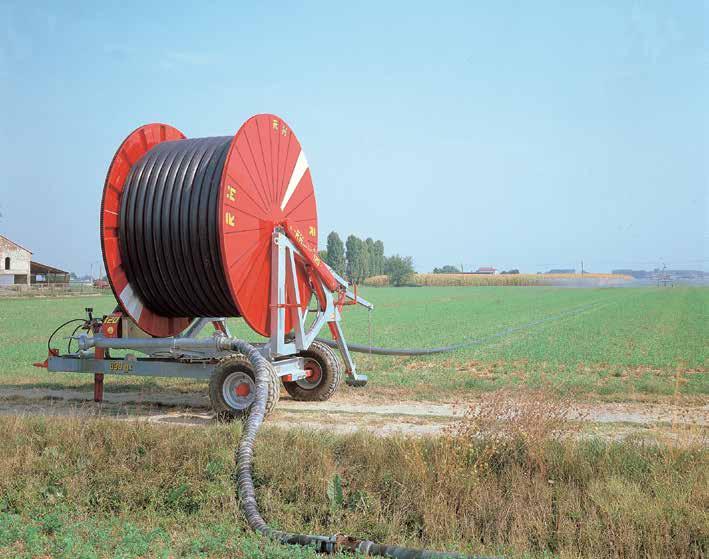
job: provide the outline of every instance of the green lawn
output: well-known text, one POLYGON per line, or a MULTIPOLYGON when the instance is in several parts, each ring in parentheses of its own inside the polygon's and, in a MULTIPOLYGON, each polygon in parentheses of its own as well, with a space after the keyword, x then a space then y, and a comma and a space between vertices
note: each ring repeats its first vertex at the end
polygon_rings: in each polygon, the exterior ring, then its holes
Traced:
MULTIPOLYGON (((547 287, 430 287, 422 288, 368 288, 361 293, 377 306, 371 317, 372 344, 395 347, 431 347, 478 339, 483 342, 450 354, 422 358, 356 357, 360 370, 370 375, 369 393, 377 394, 380 389, 389 394, 394 390, 407 397, 436 399, 506 387, 548 387, 558 392, 609 399, 632 397, 654 398, 677 393, 692 396, 708 394, 707 357, 709 288, 661 288, 571 289, 547 287)), ((79 375, 54 375, 30 365, 46 356, 46 338, 56 325, 70 318, 83 316, 85 306, 93 306, 98 314, 108 312, 116 305, 111 295, 57 299, 0 299, 0 387, 18 384, 63 385, 86 385, 89 379, 79 375)), ((345 308, 344 331, 351 342, 370 343, 369 313, 360 307, 345 308)), ((132 379, 115 379, 126 389, 172 386, 178 389, 194 389, 194 382, 132 379)), ((255 340, 254 335, 238 320, 231 320, 235 334, 255 340)))

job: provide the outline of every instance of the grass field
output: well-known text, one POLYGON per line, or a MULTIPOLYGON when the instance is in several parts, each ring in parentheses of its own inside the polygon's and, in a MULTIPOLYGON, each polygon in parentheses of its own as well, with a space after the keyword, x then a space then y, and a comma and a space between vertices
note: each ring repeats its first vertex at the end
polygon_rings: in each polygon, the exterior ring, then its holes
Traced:
MULTIPOLYGON (((709 336, 709 288, 659 288, 569 289, 549 287, 433 287, 425 288, 368 288, 361 292, 377 306, 372 314, 359 307, 345 308, 344 328, 349 341, 370 344, 370 319, 372 344, 393 347, 431 347, 478 339, 482 342, 450 354, 421 358, 394 358, 357 355, 358 368, 370 375, 369 394, 390 397, 394 392, 402 397, 440 399, 508 387, 534 389, 543 388, 581 398, 622 399, 658 399, 678 394, 687 399, 709 394, 709 377, 707 373, 707 340, 709 336)), ((0 299, 0 387, 27 384, 50 386, 82 385, 91 381, 83 375, 55 375, 30 365, 46 356, 46 338, 55 326, 72 317, 81 317, 85 306, 93 306, 98 314, 109 312, 115 304, 111 296, 53 299, 0 299)), ((194 390, 194 382, 159 380, 114 379, 125 389, 171 387, 194 390)), ((254 340, 254 336, 237 320, 231 320, 235 333, 254 340)))
MULTIPOLYGON (((368 343, 372 344, 395 347, 436 346, 472 340, 481 342, 454 353, 426 358, 389 358, 357 355, 359 366, 372 380, 362 391, 372 398, 468 399, 482 403, 443 435, 426 438, 383 437, 362 433, 346 436, 295 429, 264 428, 256 447, 256 485, 264 517, 279 528, 316 533, 343 532, 386 542, 532 559, 592 557, 706 557, 709 552, 707 517, 709 456, 705 429, 673 426, 669 437, 661 430, 617 438, 591 436, 563 415, 572 399, 675 399, 706 404, 709 289, 569 289, 546 287, 429 287, 425 288, 370 288, 362 291, 377 307, 371 316, 362 308, 346 308, 344 326, 351 342, 368 343), (501 409, 512 419, 499 422, 501 409), (327 490, 341 484, 342 494, 327 490)), ((247 531, 232 494, 233 448, 241 431, 239 424, 189 428, 110 420, 0 416, 0 557, 119 558, 163 557, 314 558, 312 551, 287 549, 266 543, 247 531)), ((46 357, 46 337, 61 321, 82 316, 87 305, 104 314, 116 305, 110 296, 0 300, 0 390, 14 386, 90 386, 91 379, 80 375, 55 375, 29 365, 46 357)), ((108 390, 204 390, 203 383, 128 378, 111 378, 108 390)), ((232 321, 235 334, 254 339, 238 321, 232 321)))
MULTIPOLYGON (((556 408, 541 403, 543 396, 523 404, 515 422, 501 426, 490 422, 496 410, 469 418, 446 436, 431 438, 376 437, 364 434, 337 436, 310 431, 265 429, 256 446, 256 485, 264 516, 278 528, 313 533, 345 533, 391 543, 527 558, 621 557, 626 558, 706 557, 709 534, 707 521, 709 454, 699 441, 687 439, 683 445, 646 444, 641 439, 618 442, 552 436, 554 431, 565 428, 556 408), (327 493, 337 483, 343 491, 327 493)), ((260 558, 315 557, 311 552, 266 545, 248 532, 232 495, 232 450, 239 435, 239 425, 194 429, 125 422, 47 418, 0 418, 0 557, 24 558, 49 557, 63 558, 214 557, 260 558)))

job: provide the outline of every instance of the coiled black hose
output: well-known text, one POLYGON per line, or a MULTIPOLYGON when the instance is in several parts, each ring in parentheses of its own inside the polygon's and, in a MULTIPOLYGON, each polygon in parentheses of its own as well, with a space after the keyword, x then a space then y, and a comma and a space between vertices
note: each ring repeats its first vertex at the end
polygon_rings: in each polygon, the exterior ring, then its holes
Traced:
POLYGON ((121 199, 119 231, 119 245, 128 280, 142 302, 155 313, 168 317, 199 316, 240 316, 229 291, 220 255, 217 206, 220 183, 231 137, 210 137, 161 142, 153 147, 131 167, 121 199))
POLYGON ((314 547, 317 552, 331 554, 341 551, 347 551, 372 556, 387 557, 395 559, 481 559, 455 553, 428 551, 381 544, 340 535, 326 536, 290 533, 273 529, 268 525, 259 512, 252 475, 254 448, 256 436, 265 416, 270 375, 268 369, 270 365, 257 348, 243 340, 230 339, 229 348, 246 356, 254 370, 256 389, 255 398, 244 426, 235 456, 237 465, 235 476, 237 496, 240 500, 243 512, 250 527, 264 536, 279 543, 314 547))

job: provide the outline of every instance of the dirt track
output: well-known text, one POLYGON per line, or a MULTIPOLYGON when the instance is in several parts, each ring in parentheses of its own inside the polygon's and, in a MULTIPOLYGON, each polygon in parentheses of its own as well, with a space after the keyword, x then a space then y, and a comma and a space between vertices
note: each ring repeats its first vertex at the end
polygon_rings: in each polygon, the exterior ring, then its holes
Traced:
MULTIPOLYGON (((204 426, 214 422, 207 396, 199 393, 180 393, 167 391, 158 393, 124 392, 106 392, 104 404, 96 404, 91 401, 92 393, 86 391, 29 388, 25 389, 5 389, 0 392, 0 415, 29 415, 106 417, 118 420, 142 420, 158 424, 204 426)), ((436 434, 459 419, 474 402, 458 404, 411 401, 384 403, 360 397, 354 399, 338 393, 332 400, 325 402, 297 402, 283 396, 275 412, 267 420, 269 424, 281 426, 324 429, 342 433, 365 430, 379 434, 398 433, 416 435, 436 434)), ((601 403, 597 404, 577 404, 571 409, 570 418, 596 424, 617 433, 653 429, 665 430, 672 425, 694 425, 705 428, 709 425, 709 405, 694 407, 636 403, 601 403)))

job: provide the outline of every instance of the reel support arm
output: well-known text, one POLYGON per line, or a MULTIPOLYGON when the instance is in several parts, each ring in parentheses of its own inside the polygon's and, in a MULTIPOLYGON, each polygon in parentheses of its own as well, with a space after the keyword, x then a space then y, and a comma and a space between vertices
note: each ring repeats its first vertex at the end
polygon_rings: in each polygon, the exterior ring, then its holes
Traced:
POLYGON ((344 360, 347 384, 355 386, 364 386, 367 381, 367 376, 356 372, 356 366, 347 345, 341 325, 341 310, 347 299, 353 304, 360 304, 372 311, 373 305, 349 289, 349 284, 320 259, 316 249, 305 243, 302 235, 295 227, 287 226, 288 235, 280 226, 274 229, 273 236, 271 290, 271 336, 267 347, 272 358, 289 355, 306 350, 315 339, 326 322, 344 360), (304 260, 310 271, 309 275, 318 301, 317 315, 311 326, 307 327, 308 312, 303 310, 296 274, 296 258, 304 260), (290 313, 291 320, 294 325, 294 339, 286 339, 286 313, 290 313), (287 294, 291 302, 287 303, 287 294))

